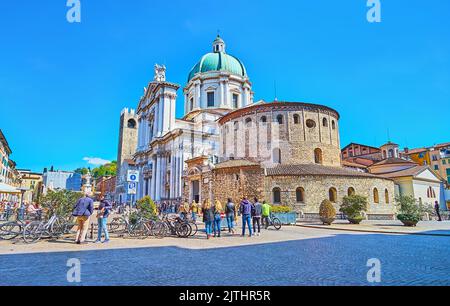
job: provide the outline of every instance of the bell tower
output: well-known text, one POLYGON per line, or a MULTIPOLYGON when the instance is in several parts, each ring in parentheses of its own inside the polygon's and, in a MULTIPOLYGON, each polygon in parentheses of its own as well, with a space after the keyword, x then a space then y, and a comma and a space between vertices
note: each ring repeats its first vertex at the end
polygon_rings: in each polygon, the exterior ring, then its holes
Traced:
POLYGON ((138 136, 138 117, 133 109, 126 108, 122 110, 120 120, 119 141, 117 161, 117 169, 120 169, 122 163, 124 159, 132 159, 134 154, 136 153, 138 136))

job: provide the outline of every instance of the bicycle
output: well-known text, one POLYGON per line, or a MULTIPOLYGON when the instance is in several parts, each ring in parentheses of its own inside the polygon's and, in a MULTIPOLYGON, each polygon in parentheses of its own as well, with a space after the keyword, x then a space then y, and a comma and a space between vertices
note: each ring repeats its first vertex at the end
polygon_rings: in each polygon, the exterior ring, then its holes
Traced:
MULTIPOLYGON (((23 228, 33 220, 28 218, 30 217, 34 217, 34 220, 40 220, 41 212, 32 215, 28 214, 23 216, 22 217, 18 211, 15 221, 9 221, 4 223, 0 225, 0 240, 12 240, 16 238, 23 233, 23 228)), ((9 214, 8 212, 9 217, 4 219, 8 220, 11 215, 12 210, 9 214)))
POLYGON ((38 242, 44 235, 50 238, 58 238, 63 235, 70 233, 70 232, 74 225, 73 223, 70 223, 60 219, 56 214, 53 214, 47 222, 39 221, 34 221, 26 225, 23 230, 23 239, 25 243, 29 244, 38 242))
POLYGON ((162 220, 166 228, 166 232, 170 234, 171 235, 175 235, 181 238, 185 238, 189 237, 192 233, 193 229, 189 223, 183 220, 178 216, 171 220, 169 219, 168 215, 163 215, 162 220))
POLYGON ((269 219, 269 223, 270 224, 266 225, 266 229, 271 226, 273 226, 276 230, 280 230, 282 226, 281 220, 277 218, 272 214, 271 214, 268 219, 269 219))

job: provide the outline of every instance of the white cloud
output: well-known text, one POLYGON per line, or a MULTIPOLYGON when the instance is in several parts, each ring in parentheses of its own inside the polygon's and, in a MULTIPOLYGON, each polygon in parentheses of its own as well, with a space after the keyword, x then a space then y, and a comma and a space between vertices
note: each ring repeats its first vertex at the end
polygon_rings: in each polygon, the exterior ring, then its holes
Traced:
POLYGON ((88 163, 88 164, 98 166, 107 164, 111 162, 111 161, 96 157, 85 157, 82 159, 88 163))

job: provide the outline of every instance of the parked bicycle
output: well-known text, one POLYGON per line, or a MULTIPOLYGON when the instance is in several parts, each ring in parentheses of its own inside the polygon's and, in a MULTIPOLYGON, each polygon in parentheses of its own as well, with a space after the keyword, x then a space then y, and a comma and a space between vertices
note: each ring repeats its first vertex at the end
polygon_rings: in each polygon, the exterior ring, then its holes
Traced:
POLYGON ((271 214, 269 218, 269 225, 268 225, 269 227, 272 226, 277 230, 280 230, 282 226, 282 224, 280 220, 281 219, 279 219, 272 214, 271 214))
POLYGON ((54 238, 58 238, 65 234, 69 234, 75 225, 60 218, 54 213, 47 222, 39 221, 34 221, 26 225, 23 230, 23 240, 28 244, 35 243, 39 241, 43 237, 54 238))
POLYGON ((175 235, 181 238, 186 238, 190 236, 194 232, 192 224, 185 221, 178 216, 174 217, 169 217, 168 213, 167 215, 162 216, 162 221, 164 222, 166 229, 167 235, 175 235))

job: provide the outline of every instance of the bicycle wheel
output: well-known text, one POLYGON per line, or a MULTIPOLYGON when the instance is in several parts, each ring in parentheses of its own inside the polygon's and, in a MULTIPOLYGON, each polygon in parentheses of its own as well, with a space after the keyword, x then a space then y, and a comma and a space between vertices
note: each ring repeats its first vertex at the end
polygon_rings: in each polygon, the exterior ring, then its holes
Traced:
POLYGON ((191 226, 191 231, 189 235, 190 236, 194 236, 196 235, 198 231, 198 227, 196 223, 192 221, 190 223, 189 221, 190 228, 191 226))
POLYGON ((62 221, 58 219, 50 226, 49 232, 52 238, 53 237, 58 238, 64 234, 65 232, 65 223, 62 221))
POLYGON ((281 221, 277 218, 273 218, 272 222, 274 227, 276 230, 280 230, 282 225, 281 221))
POLYGON ((34 221, 25 226, 25 227, 23 231, 23 238, 25 242, 25 243, 29 244, 38 242, 41 238, 43 234, 44 225, 43 223, 38 221, 34 221))
POLYGON ((167 228, 165 223, 161 222, 155 222, 152 224, 151 231, 151 235, 157 238, 161 239, 167 236, 168 228, 167 228))
POLYGON ((115 217, 117 218, 113 218, 111 222, 108 225, 110 234, 111 233, 118 232, 124 224, 121 218, 115 217))
POLYGON ((178 237, 182 238, 186 238, 188 237, 190 232, 191 232, 191 228, 189 224, 187 223, 176 223, 175 227, 175 231, 178 237))
POLYGON ((138 223, 130 225, 128 229, 128 233, 130 237, 135 237, 133 238, 145 236, 144 235, 145 233, 145 227, 143 223, 142 222, 138 222, 138 223))
POLYGON ((0 239, 5 240, 10 240, 14 239, 22 233, 22 226, 20 223, 14 222, 7 222, 9 223, 2 224, 0 227, 0 239))

